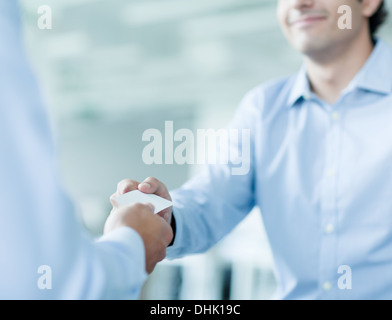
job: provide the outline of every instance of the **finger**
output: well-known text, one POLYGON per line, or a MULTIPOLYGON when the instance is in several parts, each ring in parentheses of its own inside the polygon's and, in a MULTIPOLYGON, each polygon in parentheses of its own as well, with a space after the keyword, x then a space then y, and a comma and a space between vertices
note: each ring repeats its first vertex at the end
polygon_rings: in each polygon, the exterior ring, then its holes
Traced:
POLYGON ((160 214, 156 214, 157 218, 161 219, 162 232, 161 235, 161 240, 165 247, 165 248, 171 243, 174 236, 172 227, 170 225, 160 214))
POLYGON ((152 177, 148 177, 148 178, 144 180, 140 185, 139 183, 138 189, 142 192, 150 194, 155 194, 164 198, 171 200, 169 193, 165 185, 157 179, 152 177))
POLYGON ((136 181, 131 179, 127 179, 120 181, 117 186, 117 194, 120 195, 127 193, 131 191, 139 189, 138 188, 139 182, 136 181))
POLYGON ((159 212, 156 214, 163 218, 166 222, 170 224, 171 218, 171 211, 165 209, 165 210, 159 212))
POLYGON ((119 194, 115 193, 111 195, 110 200, 111 203, 113 207, 117 208, 118 207, 118 203, 117 203, 116 199, 118 195, 119 194))
POLYGON ((145 205, 150 209, 153 214, 155 210, 155 206, 151 203, 146 203, 145 205))
POLYGON ((174 236, 174 235, 173 231, 171 227, 171 226, 168 225, 168 227, 166 235, 166 242, 165 244, 167 248, 172 241, 174 236))

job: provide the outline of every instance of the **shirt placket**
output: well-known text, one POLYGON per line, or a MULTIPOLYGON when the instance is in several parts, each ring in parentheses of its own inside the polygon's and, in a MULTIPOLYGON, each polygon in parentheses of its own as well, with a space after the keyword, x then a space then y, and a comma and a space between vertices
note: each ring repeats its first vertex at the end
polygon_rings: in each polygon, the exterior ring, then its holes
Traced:
POLYGON ((335 111, 328 111, 329 123, 326 136, 325 168, 323 178, 323 186, 321 196, 321 220, 320 218, 321 229, 320 260, 319 285, 321 292, 321 298, 330 299, 335 299, 337 287, 337 259, 336 255, 337 251, 338 232, 337 225, 337 186, 339 174, 339 152, 341 140, 341 128, 340 124, 341 116, 341 112, 335 111))

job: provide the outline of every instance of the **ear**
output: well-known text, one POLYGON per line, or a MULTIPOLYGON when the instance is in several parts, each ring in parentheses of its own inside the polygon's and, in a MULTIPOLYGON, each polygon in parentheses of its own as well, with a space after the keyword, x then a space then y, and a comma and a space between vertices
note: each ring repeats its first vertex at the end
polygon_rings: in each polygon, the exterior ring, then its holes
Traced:
POLYGON ((383 0, 362 0, 362 15, 367 18, 369 18, 373 16, 382 4, 383 0))

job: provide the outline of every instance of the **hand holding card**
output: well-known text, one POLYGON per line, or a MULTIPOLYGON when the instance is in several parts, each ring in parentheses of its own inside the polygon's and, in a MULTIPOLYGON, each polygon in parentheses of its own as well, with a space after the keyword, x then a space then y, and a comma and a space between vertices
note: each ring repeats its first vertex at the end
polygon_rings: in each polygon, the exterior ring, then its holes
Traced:
POLYGON ((142 192, 138 190, 135 190, 130 192, 123 194, 119 196, 114 199, 120 207, 131 205, 136 203, 140 203, 144 204, 149 203, 153 204, 155 208, 154 212, 155 214, 173 205, 171 201, 165 199, 154 194, 147 194, 142 192))

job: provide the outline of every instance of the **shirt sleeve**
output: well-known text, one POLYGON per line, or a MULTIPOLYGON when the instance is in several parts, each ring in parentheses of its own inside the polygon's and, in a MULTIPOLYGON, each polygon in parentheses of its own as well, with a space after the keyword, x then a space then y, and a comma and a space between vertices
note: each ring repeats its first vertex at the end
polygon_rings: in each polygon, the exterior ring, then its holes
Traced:
POLYGON ((48 119, 41 100, 38 87, 25 57, 21 39, 19 17, 16 1, 0 0, 0 178, 0 299, 138 299, 146 277, 145 266, 145 253, 142 239, 134 230, 125 227, 116 230, 97 240, 92 239, 82 226, 76 214, 72 203, 63 189, 56 165, 55 151, 48 119))
POLYGON ((202 172, 183 185, 180 189, 171 192, 173 203, 173 212, 176 223, 176 231, 175 240, 172 246, 168 248, 167 255, 169 259, 178 258, 188 254, 204 252, 230 232, 240 221, 244 219, 254 206, 255 202, 254 192, 255 186, 254 139, 257 128, 255 124, 260 115, 257 95, 253 90, 244 98, 231 122, 226 128, 228 148, 224 147, 223 139, 218 144, 216 162, 207 166, 202 172))

